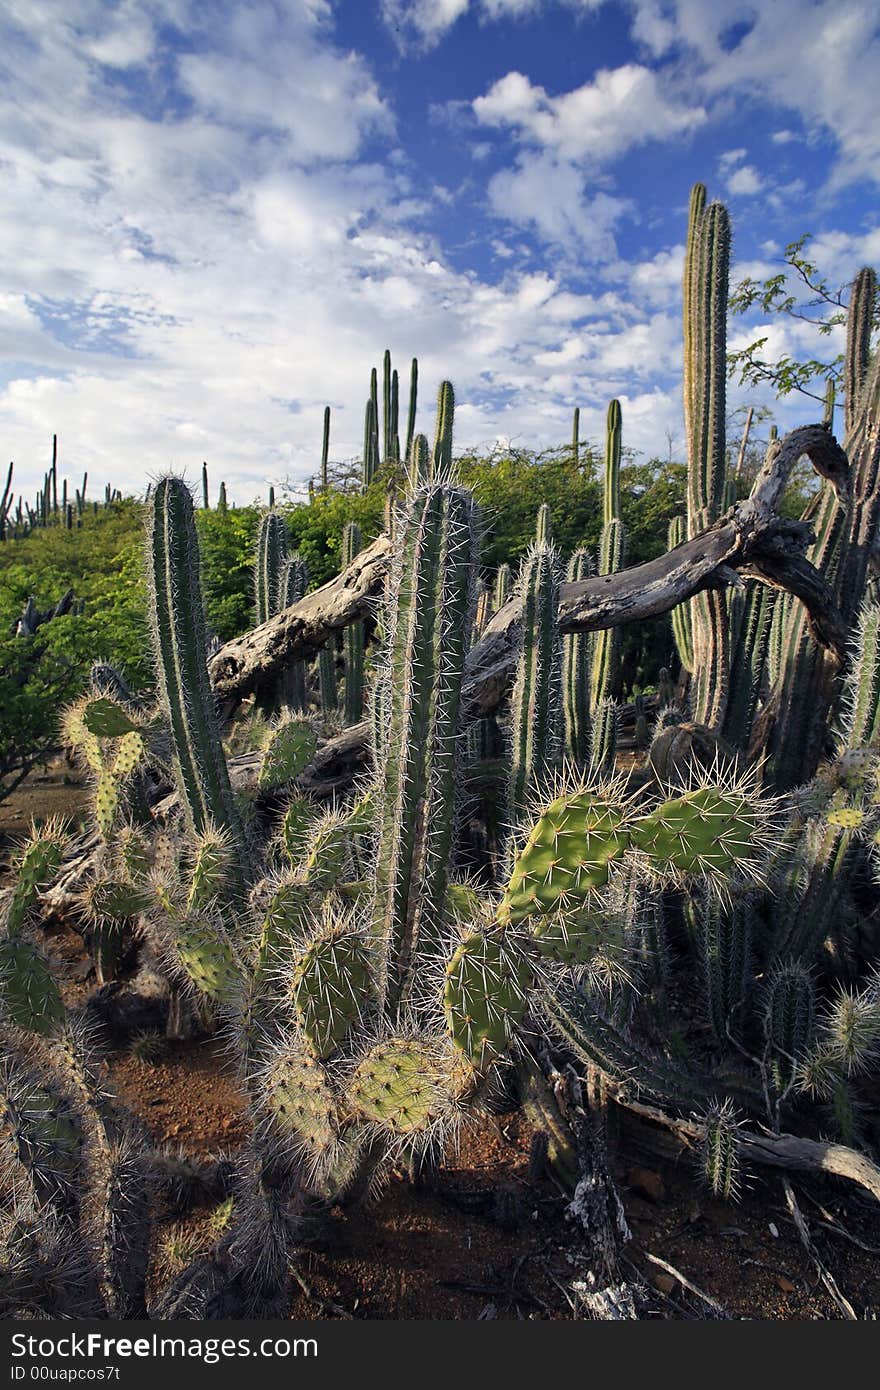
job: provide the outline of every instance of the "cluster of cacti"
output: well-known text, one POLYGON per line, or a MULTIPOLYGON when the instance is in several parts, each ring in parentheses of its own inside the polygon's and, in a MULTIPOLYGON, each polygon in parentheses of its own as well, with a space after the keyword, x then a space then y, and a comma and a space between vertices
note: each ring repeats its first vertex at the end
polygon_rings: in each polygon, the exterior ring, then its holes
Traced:
MULTIPOLYGON (((651 686, 633 686, 634 769, 618 770, 618 737, 626 723, 616 629, 560 634, 562 564, 545 504, 512 595, 508 565, 480 574, 481 525, 473 495, 457 482, 453 458, 454 390, 441 384, 433 446, 415 431, 417 364, 413 361, 406 445, 400 450, 398 376, 384 354, 381 432, 378 371, 373 373, 365 427, 364 484, 385 464, 409 483, 400 507, 389 497, 392 562, 377 623, 378 673, 367 681, 362 620, 318 653, 318 687, 326 732, 338 709, 337 672, 344 671, 344 723, 371 727, 370 776, 326 811, 305 788, 317 745, 304 662, 297 658, 284 670, 280 717, 267 697, 248 728, 260 757, 250 799, 234 790, 210 680, 192 497, 178 478, 154 486, 147 549, 160 716, 140 707, 114 673, 95 671, 92 692, 68 713, 65 732, 92 772, 100 855, 80 902, 100 968, 109 967, 136 924, 171 980, 170 1026, 185 994, 201 1020, 224 1019, 250 1100, 254 1137, 243 1154, 223 1276, 252 1288, 253 1308, 276 1308, 304 1192, 337 1200, 365 1191, 394 1157, 422 1161, 485 1102, 503 1067, 515 1060, 525 1105, 549 1134, 561 1173, 577 1171, 565 1126, 523 1040, 532 1028, 613 1084, 679 1113, 700 1113, 702 1173, 714 1193, 731 1199, 742 1185, 741 1118, 777 1123, 814 1095, 847 1143, 858 1139, 859 1084, 880 1043, 880 987, 864 965, 877 957, 875 868, 880 834, 880 616, 862 600, 877 520, 876 366, 866 352, 874 283, 863 274, 854 293, 846 371, 848 440, 857 475, 850 513, 830 490, 816 506, 814 551, 854 633, 846 681, 831 676, 793 600, 751 580, 731 595, 710 588, 673 613, 674 636, 690 683, 693 719, 687 719, 665 667, 657 680, 658 715, 646 767, 651 686), (518 665, 509 705, 472 717, 463 697, 470 653, 513 596, 520 606, 518 665), (146 769, 172 764, 181 820, 157 826, 145 801, 146 769), (801 712, 802 753, 795 763, 795 697, 834 711, 832 760, 817 769, 810 706, 801 712), (785 805, 767 793, 768 769, 748 752, 772 708, 778 718, 765 737, 779 784, 802 783, 785 805), (678 995, 686 979, 689 1009, 682 1020, 678 995)), ((125 1243, 123 1196, 141 1159, 95 1087, 47 966, 26 927, 64 852, 52 826, 22 849, 0 943, 2 1027, 47 1038, 42 1076, 15 1072, 0 1137, 28 1178, 28 1206, 2 1239, 42 1285, 55 1246, 92 1260, 96 1308, 143 1306, 143 1243, 125 1243), (92 1234, 63 1224, 91 1202, 100 1182, 106 1218, 96 1261, 92 1234)), ((689 459, 687 537, 709 527, 736 502, 735 479, 726 479, 724 420, 725 324, 729 230, 725 209, 693 194, 685 266, 685 407, 689 459)), ((271 501, 256 544, 257 622, 264 623, 305 596, 309 575, 271 501)), ((599 576, 610 577, 626 563, 620 500, 621 410, 608 406, 599 576)), ((591 556, 576 549, 564 579, 577 585, 592 574, 591 556)), ((353 522, 343 535, 343 565, 353 564, 363 539, 353 522)), ((329 411, 322 450, 322 489, 328 486, 329 411)), ((676 521, 669 545, 685 540, 685 519, 676 521)), ((571 449, 581 451, 577 411, 571 449)))
MULTIPOLYGON (((63 479, 59 494, 58 459, 58 437, 53 434, 52 447, 52 461, 44 476, 43 483, 34 496, 33 505, 22 495, 16 500, 12 487, 14 464, 10 462, 0 500, 0 541, 21 539, 38 529, 56 525, 64 526, 67 530, 80 529, 86 509, 86 495, 89 473, 84 474, 81 489, 74 488, 71 501, 67 477, 63 479)), ((91 506, 92 515, 97 515, 102 508, 110 508, 123 500, 123 492, 107 483, 102 502, 93 499, 91 506)))

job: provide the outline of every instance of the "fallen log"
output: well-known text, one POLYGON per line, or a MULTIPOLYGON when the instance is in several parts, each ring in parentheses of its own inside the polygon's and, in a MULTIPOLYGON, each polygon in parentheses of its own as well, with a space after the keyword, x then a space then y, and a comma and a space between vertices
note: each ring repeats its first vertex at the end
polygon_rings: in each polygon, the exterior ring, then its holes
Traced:
MULTIPOLYGON (((825 426, 815 425, 792 430, 770 453, 748 498, 738 503, 709 528, 658 558, 609 575, 561 585, 558 622, 563 633, 595 631, 663 614, 702 590, 742 582, 742 574, 794 593, 805 606, 815 638, 840 665, 845 659, 847 631, 830 586, 804 556, 813 534, 808 525, 779 518, 778 505, 791 470, 800 457, 807 455, 820 475, 830 480, 842 502, 848 495, 847 457, 825 426)), ((274 680, 288 660, 312 658, 332 633, 371 614, 383 591, 392 547, 388 537, 380 536, 339 576, 247 634, 224 645, 210 662, 211 677, 219 698, 233 703, 274 680)), ((496 613, 468 657, 463 691, 465 719, 475 718, 495 710, 507 692, 517 659, 522 604, 515 596, 496 613)))

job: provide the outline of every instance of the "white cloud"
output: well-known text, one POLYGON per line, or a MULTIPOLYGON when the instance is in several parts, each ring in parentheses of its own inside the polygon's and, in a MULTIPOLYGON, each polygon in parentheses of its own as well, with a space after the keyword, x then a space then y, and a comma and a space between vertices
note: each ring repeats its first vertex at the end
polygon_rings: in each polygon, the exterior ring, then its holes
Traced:
POLYGON ((381 15, 401 51, 413 46, 423 50, 432 48, 439 43, 456 22, 470 11, 483 23, 535 17, 555 6, 568 9, 578 15, 600 8, 604 0, 472 0, 425 0, 381 0, 381 15))
POLYGON ((662 9, 656 0, 635 0, 634 34, 658 57, 680 50, 687 53, 681 65, 683 80, 709 100, 744 95, 798 113, 809 130, 828 132, 838 143, 842 156, 833 173, 832 185, 868 176, 880 182, 880 128, 877 121, 876 75, 880 68, 880 31, 875 0, 780 0, 760 5, 752 0, 669 0, 662 9), (730 41, 737 25, 743 30, 735 43, 730 41), (694 55, 701 61, 695 71, 694 55))
POLYGON ((491 206, 498 217, 522 227, 533 228, 544 241, 576 253, 585 261, 608 261, 616 258, 614 227, 629 204, 602 191, 587 195, 583 175, 574 164, 547 153, 533 153, 526 151, 518 157, 514 167, 500 171, 491 178, 488 189, 491 206))
POLYGON ((764 182, 754 165, 743 165, 732 172, 726 179, 726 187, 731 196, 755 196, 764 186, 764 182))
MULTIPOLYGON (((633 205, 602 175, 601 164, 652 138, 677 141, 704 123, 708 93, 677 86, 674 64, 658 75, 633 62, 559 95, 512 73, 482 95, 482 135, 494 154, 512 131, 509 167, 487 175, 491 211, 511 225, 496 227, 492 270, 481 275, 460 251, 448 255, 436 229, 456 216, 431 190, 451 183, 448 170, 421 169, 397 146, 393 112, 366 59, 340 47, 326 0, 211 8, 211 22, 197 0, 147 0, 127 7, 104 0, 66 0, 61 19, 55 0, 8 0, 1 37, 10 74, 0 94, 0 157, 5 175, 0 211, 0 407, 4 445, 27 492, 43 478, 47 442, 58 431, 64 469, 130 489, 170 464, 196 474, 207 458, 214 488, 224 476, 234 499, 244 502, 287 474, 300 483, 316 471, 324 404, 332 404, 331 455, 339 459, 359 453, 369 369, 388 344, 404 376, 415 353, 427 403, 439 378, 452 374, 458 392, 457 439, 464 446, 505 434, 536 447, 568 438, 573 405, 581 404, 584 435, 600 438, 606 401, 615 393, 625 400, 626 443, 665 455, 665 429, 680 435, 679 362, 681 248, 647 240, 634 265, 619 262, 615 243, 633 205), (181 36, 179 60, 155 38, 170 22, 181 36), (538 261, 533 243, 523 228, 554 246, 538 261), (590 283, 589 260, 603 262, 603 286, 590 283)), ((830 270, 880 256, 874 232, 826 235, 814 244, 830 270)), ((472 2, 471 11, 489 22, 504 6, 472 2)), ((454 23, 455 0, 431 12, 454 23)), ((707 50, 709 67, 728 55, 707 50)), ((428 405, 419 423, 430 432, 428 405)))
POLYGON ((690 132, 705 122, 706 112, 700 107, 688 107, 668 98, 656 73, 639 64, 627 64, 615 69, 599 69, 594 79, 569 92, 554 96, 519 72, 510 72, 472 103, 477 120, 486 125, 513 128, 524 142, 554 151, 560 158, 602 163, 639 144, 690 132))

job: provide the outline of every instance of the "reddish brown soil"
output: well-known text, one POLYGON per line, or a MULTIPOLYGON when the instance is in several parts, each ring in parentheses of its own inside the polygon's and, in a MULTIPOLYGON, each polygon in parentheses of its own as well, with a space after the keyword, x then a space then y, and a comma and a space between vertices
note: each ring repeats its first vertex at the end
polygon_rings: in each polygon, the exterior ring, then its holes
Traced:
MULTIPOLYGON (((566 1218, 567 1199, 550 1176, 529 1180, 530 1130, 519 1116, 487 1117, 446 1161, 430 1186, 396 1172, 378 1201, 356 1212, 334 1209, 315 1225, 300 1253, 292 1318, 572 1318, 572 1284, 585 1276, 590 1265, 583 1233, 566 1218)), ((740 1203, 731 1206, 712 1199, 700 1185, 689 1155, 663 1161, 638 1147, 638 1135, 624 1136, 613 1159, 633 1237, 625 1252, 624 1275, 640 1272, 652 1290, 651 1317, 706 1317, 701 1300, 645 1257, 648 1252, 668 1263, 737 1318, 815 1321, 839 1316, 797 1236, 786 1208, 779 1177, 767 1169, 755 1173, 740 1203)), ((160 1059, 148 1065, 126 1048, 108 1054, 108 1081, 122 1102, 140 1117, 157 1144, 171 1143, 194 1157, 235 1151, 249 1131, 246 1104, 219 1039, 168 1045, 160 1059)), ((859 1317, 880 1313, 880 1209, 852 1187, 796 1176, 796 1187, 818 1250, 859 1317)), ((215 1240, 224 1212, 198 1212, 181 1221, 160 1216, 156 1241, 156 1278, 175 1270, 215 1240)), ((0 805, 0 834, 25 830, 31 817, 78 811, 84 790, 63 784, 63 768, 48 782, 38 781, 0 805)), ((93 984, 79 935, 63 922, 43 934, 43 942, 71 1007, 81 1004, 93 984)))

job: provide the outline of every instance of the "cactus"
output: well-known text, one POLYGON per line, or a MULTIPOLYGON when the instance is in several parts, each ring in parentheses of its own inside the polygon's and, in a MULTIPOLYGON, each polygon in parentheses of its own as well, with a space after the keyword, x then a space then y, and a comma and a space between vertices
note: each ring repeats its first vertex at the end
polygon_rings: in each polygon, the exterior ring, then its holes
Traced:
POLYGON ((633 698, 634 720, 634 747, 638 750, 643 750, 648 746, 649 740, 648 728, 644 696, 638 691, 633 698))
POLYGON ((256 619, 258 624, 265 622, 284 607, 282 575, 288 552, 288 536, 286 522, 279 513, 271 511, 262 516, 258 534, 255 573, 256 619))
POLYGON ((491 1063, 507 1053, 525 1013, 532 976, 528 961, 516 945, 502 932, 476 933, 466 938, 453 954, 446 967, 444 1002, 448 1029, 453 1043, 477 1071, 483 1070, 491 1063))
MULTIPOLYGON (((308 588, 309 578, 308 564, 296 550, 284 560, 281 570, 279 584, 278 612, 303 599, 308 588)), ((308 702, 305 661, 294 659, 288 663, 281 680, 281 698, 288 711, 294 715, 308 712, 308 702)))
POLYGON ((729 645, 730 655, 730 688, 722 728, 723 737, 733 746, 746 751, 762 685, 777 595, 765 585, 750 580, 745 589, 734 594, 728 604, 730 627, 729 645))
MULTIPOLYGON (((846 492, 827 483, 817 502, 804 513, 817 537, 809 558, 829 582, 844 622, 855 625, 864 600, 872 546, 880 521, 880 456, 875 419, 880 401, 880 352, 869 353, 870 326, 878 297, 874 271, 861 270, 853 283, 847 319, 847 339, 843 375, 846 391, 844 403, 844 446, 851 468, 846 492)), ((779 604, 771 672, 776 678, 775 698, 779 711, 767 743, 775 785, 782 791, 798 784, 813 774, 823 754, 829 717, 840 693, 836 672, 817 647, 798 603, 779 604)))
POLYGON ((717 1041, 725 1048, 729 1046, 731 1038, 740 1036, 754 986, 752 950, 752 927, 755 911, 755 903, 741 894, 727 904, 705 889, 692 893, 686 908, 686 918, 695 938, 702 965, 705 1004, 708 1021, 717 1041))
POLYGON ((387 1004, 394 1006, 406 990, 416 956, 441 933, 453 827, 454 777, 457 749, 461 681, 472 622, 477 560, 477 530, 475 506, 469 494, 445 481, 414 493, 403 527, 393 595, 388 614, 388 669, 382 700, 388 731, 378 793, 379 821, 374 930, 389 945, 380 987, 387 1004))
POLYGON ((354 1105, 366 1119, 393 1133, 406 1134, 425 1130, 440 1117, 449 1103, 443 1070, 433 1049, 417 1039, 393 1037, 379 1043, 362 1057, 352 1077, 351 1094, 354 1105))
POLYGON ((409 461, 413 440, 415 436, 415 424, 417 409, 418 379, 418 361, 414 356, 411 362, 408 411, 404 453, 404 458, 409 461))
POLYGON ((331 638, 320 650, 318 659, 319 675, 319 685, 322 713, 326 721, 332 721, 336 716, 338 705, 338 692, 336 678, 336 654, 335 639, 331 638))
POLYGON ((859 615, 852 645, 852 653, 844 684, 843 701, 843 715, 838 740, 840 752, 869 744, 876 747, 880 733, 880 606, 865 605, 859 615))
MULTIPOLYGON (((563 636, 563 684, 566 744, 568 756, 576 766, 585 767, 589 761, 591 746, 590 691, 593 640, 591 634, 575 633, 563 636)), ((588 551, 579 548, 571 556, 566 569, 566 581, 572 583, 588 578, 593 572, 593 561, 588 551)))
MULTIPOLYGON (((606 429, 605 473, 603 507, 604 524, 600 539, 598 562, 598 573, 603 576, 618 572, 626 564, 626 535, 620 512, 620 468, 622 441, 622 416, 619 402, 613 399, 608 406, 606 429)), ((591 685, 591 708, 595 716, 601 703, 614 697, 618 681, 618 673, 620 640, 616 627, 599 630, 592 638, 593 659, 591 685)))
POLYGON ((332 923, 318 932, 296 960, 291 979, 291 994, 298 1022, 310 1049, 318 1059, 331 1055, 344 1039, 374 993, 370 956, 362 936, 344 924, 332 923))
POLYGON ((589 763, 591 775, 595 777, 610 777, 614 774, 618 733, 618 707, 612 699, 603 699, 595 708, 592 720, 589 763))
POLYGON ((329 489, 328 474, 328 468, 330 433, 331 413, 330 406, 326 406, 324 411, 320 475, 321 479, 321 493, 326 495, 329 489))
MULTIPOLYGON (((685 423, 688 445, 688 530, 691 537, 716 520, 722 507, 725 478, 726 326, 730 243, 729 217, 722 203, 706 204, 706 187, 697 183, 691 193, 684 276, 684 332, 685 354, 684 389, 685 423)), ((717 730, 722 727, 729 690, 729 640, 725 592, 716 590, 698 595, 690 602, 693 639, 694 719, 717 730)))
POLYGON ((806 1058, 812 1047, 815 1033, 815 980, 799 963, 793 961, 778 965, 767 979, 764 1006, 764 1025, 770 1074, 777 1094, 784 1094, 794 1081, 800 1064, 806 1058))
POLYGON ((318 737, 305 720, 293 718, 282 723, 270 731, 264 750, 258 778, 258 786, 262 789, 279 787, 294 780, 309 763, 315 752, 318 737))
POLYGON ((740 1195, 741 1185, 741 1164, 739 1124, 734 1107, 729 1099, 711 1106, 705 1117, 705 1133, 702 1143, 701 1161, 704 1180, 714 1196, 725 1201, 736 1201, 740 1195))
POLYGON ((546 548, 552 546, 553 542, 552 513, 548 504, 543 502, 539 507, 536 519, 536 542, 537 546, 546 548))
MULTIPOLYGON (((358 723, 363 716, 364 702, 364 628, 361 620, 348 625, 345 630, 344 646, 345 660, 344 718, 346 725, 358 723)), ((362 548, 361 531, 356 522, 350 522, 344 527, 342 541, 342 562, 345 567, 351 565, 362 548)))
POLYGON ((526 556, 521 567, 519 587, 523 607, 522 646, 511 704, 511 761, 510 806, 513 820, 523 819, 535 794, 558 768, 562 753, 561 643, 557 623, 559 596, 559 563, 555 549, 535 546, 526 556))
POLYGON ((453 460, 452 450, 453 444, 454 399, 454 392, 451 382, 443 381, 439 387, 435 428, 435 435, 431 463, 431 481, 436 482, 446 482, 452 478, 453 460))
POLYGON ((493 593, 493 607, 495 612, 499 611, 509 599, 511 587, 511 575, 510 566, 505 562, 498 566, 496 573, 495 582, 493 593))
POLYGON ((188 828, 198 834, 212 825, 222 825, 232 838, 242 873, 248 859, 243 829, 232 792, 216 719, 206 660, 206 627, 199 580, 199 552, 190 491, 181 480, 171 477, 161 479, 154 489, 148 551, 152 600, 152 629, 160 693, 172 736, 176 779, 188 828))

